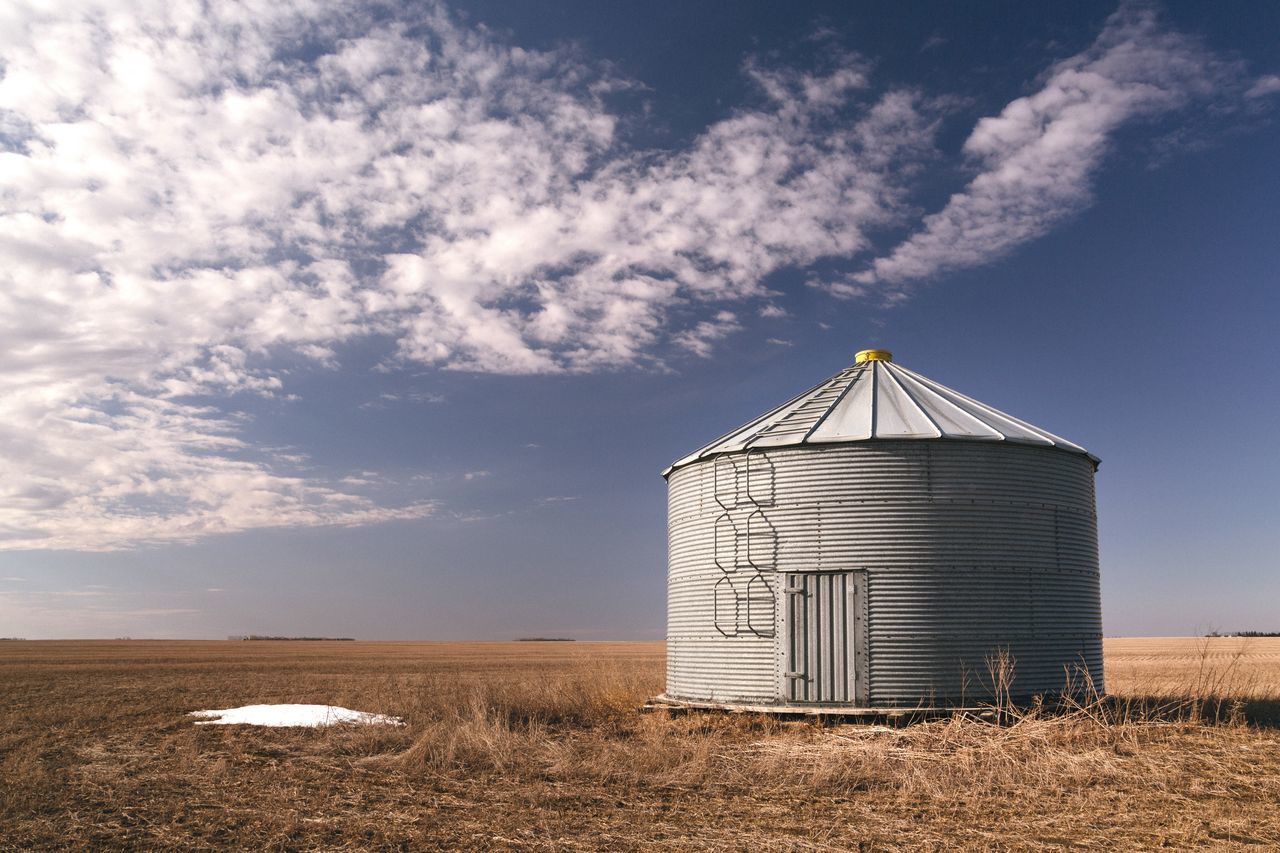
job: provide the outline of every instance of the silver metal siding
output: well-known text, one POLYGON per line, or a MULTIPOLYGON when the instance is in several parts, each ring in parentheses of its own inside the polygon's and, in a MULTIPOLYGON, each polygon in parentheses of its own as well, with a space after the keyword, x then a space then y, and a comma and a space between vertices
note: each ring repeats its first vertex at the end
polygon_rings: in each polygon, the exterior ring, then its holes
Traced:
POLYGON ((868 579, 869 693, 871 705, 894 706, 979 699, 990 692, 986 661, 1004 647, 1015 660, 1014 694, 1024 696, 1062 688, 1065 669, 1082 665, 1102 690, 1101 625, 1093 466, 1088 458, 1052 448, 958 440, 883 441, 772 450, 748 463, 745 454, 733 454, 740 495, 750 491, 750 500, 727 501, 725 456, 702 460, 672 472, 669 482, 668 694, 690 698, 760 703, 779 701, 781 648, 773 618, 716 625, 716 585, 736 590, 741 610, 748 584, 781 595, 776 573, 866 570, 868 579), (752 543, 745 532, 747 515, 756 517, 752 543))

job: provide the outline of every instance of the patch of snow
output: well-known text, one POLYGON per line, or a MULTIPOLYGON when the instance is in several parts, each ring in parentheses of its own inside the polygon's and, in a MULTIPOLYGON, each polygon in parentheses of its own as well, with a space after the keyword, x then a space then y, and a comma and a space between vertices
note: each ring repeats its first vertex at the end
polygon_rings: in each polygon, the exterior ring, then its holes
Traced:
POLYGON ((260 704, 228 709, 192 711, 187 716, 206 718, 196 721, 195 725, 251 725, 275 727, 316 727, 342 724, 365 725, 405 725, 401 718, 358 711, 337 706, 306 704, 260 704))

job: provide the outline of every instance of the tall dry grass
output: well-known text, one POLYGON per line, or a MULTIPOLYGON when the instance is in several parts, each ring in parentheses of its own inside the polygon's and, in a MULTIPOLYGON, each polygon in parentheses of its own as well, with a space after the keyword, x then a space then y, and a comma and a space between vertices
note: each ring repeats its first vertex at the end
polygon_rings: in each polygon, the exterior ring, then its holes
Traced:
POLYGON ((973 794, 1035 790, 1050 786, 1100 784, 1135 770, 1160 776, 1180 757, 1163 749, 1170 741, 1210 727, 1249 728, 1248 706, 1276 705, 1280 683, 1243 670, 1244 649, 1219 660, 1202 651, 1193 679, 1176 694, 1101 696, 1083 668, 1066 674, 1067 690, 1024 706, 1012 701, 1017 661, 1003 654, 987 662, 996 698, 980 713, 964 712, 908 725, 786 720, 763 715, 708 712, 635 714, 638 706, 656 687, 649 673, 602 671, 584 663, 534 679, 473 683, 439 682, 401 702, 410 720, 421 720, 414 743, 400 754, 373 759, 408 773, 432 776, 487 775, 585 784, 614 783, 688 789, 707 788, 845 795, 873 789, 929 798, 962 788, 973 794), (1136 759, 1121 767, 1116 756, 1136 759))

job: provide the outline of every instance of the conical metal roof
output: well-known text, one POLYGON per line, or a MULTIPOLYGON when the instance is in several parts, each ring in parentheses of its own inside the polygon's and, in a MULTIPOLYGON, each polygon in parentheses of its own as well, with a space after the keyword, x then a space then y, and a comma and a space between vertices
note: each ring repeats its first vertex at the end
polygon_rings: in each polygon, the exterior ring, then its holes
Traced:
POLYGON ((1059 448, 1089 457, 1096 465, 1099 460, 1082 447, 975 400, 897 364, 887 350, 867 350, 857 354, 855 364, 769 412, 676 461, 663 474, 708 456, 747 450, 875 440, 942 439, 1009 442, 1059 448))

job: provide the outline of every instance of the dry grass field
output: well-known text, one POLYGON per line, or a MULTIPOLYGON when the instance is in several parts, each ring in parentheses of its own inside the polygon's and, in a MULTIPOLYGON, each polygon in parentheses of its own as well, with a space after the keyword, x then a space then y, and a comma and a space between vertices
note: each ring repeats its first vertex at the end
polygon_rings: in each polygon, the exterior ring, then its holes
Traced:
POLYGON ((1280 639, 1111 639, 1106 646, 1108 689, 1122 699, 1058 715, 1030 712, 1002 725, 961 717, 903 726, 788 722, 751 716, 638 714, 635 708, 662 688, 662 644, 611 643, 0 642, 0 848, 235 848, 690 849, 1213 848, 1280 847, 1280 639), (186 711, 268 702, 325 703, 402 716, 407 726, 308 730, 193 725, 186 711))

